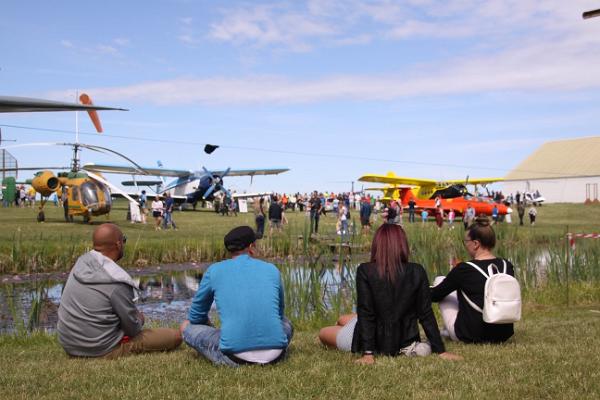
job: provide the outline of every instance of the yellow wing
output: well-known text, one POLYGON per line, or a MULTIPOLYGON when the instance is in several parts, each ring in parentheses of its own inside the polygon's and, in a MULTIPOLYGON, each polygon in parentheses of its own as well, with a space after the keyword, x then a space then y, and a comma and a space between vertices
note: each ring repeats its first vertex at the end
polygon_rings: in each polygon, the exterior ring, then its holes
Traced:
POLYGON ((461 184, 482 185, 502 181, 505 179, 501 178, 476 178, 472 179, 470 177, 467 182, 465 179, 457 180, 450 180, 444 181, 451 184, 461 184))
POLYGON ((369 174, 361 176, 358 180, 362 182, 369 182, 382 183, 394 185, 405 185, 418 186, 435 185, 437 181, 429 179, 424 179, 405 177, 399 177, 392 173, 389 173, 386 175, 369 174))

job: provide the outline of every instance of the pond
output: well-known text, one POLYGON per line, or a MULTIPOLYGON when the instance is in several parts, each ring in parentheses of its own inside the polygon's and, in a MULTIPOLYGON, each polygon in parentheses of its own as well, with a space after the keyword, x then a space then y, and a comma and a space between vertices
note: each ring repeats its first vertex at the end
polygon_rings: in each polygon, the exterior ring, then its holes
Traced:
MULTIPOLYGON (((0 286, 0 334, 37 331, 54 332, 56 328, 58 307, 67 274, 56 274, 46 277, 20 278, 6 279, 0 286)), ((184 320, 208 264, 198 265, 182 265, 174 267, 165 266, 146 270, 129 271, 141 290, 137 306, 145 315, 147 323, 162 326, 177 324, 184 320)), ((306 310, 315 310, 315 303, 322 303, 323 308, 331 308, 334 296, 341 295, 352 297, 350 291, 353 287, 349 271, 346 267, 340 268, 338 264, 329 264, 328 266, 322 265, 317 269, 284 265, 280 268, 286 291, 286 313, 293 317, 304 315, 306 310), (306 291, 313 296, 309 299, 304 299, 306 291)), ((216 312, 213 305, 212 314, 216 312)))

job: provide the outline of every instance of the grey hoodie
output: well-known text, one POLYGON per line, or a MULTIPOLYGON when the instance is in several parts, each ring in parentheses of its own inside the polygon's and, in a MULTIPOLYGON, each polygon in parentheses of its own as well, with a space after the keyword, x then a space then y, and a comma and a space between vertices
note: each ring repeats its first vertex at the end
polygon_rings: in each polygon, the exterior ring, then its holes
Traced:
POLYGON ((67 353, 74 356, 83 356, 92 357, 101 356, 109 352, 118 345, 124 335, 132 337, 138 334, 143 327, 134 303, 134 300, 138 286, 125 271, 110 259, 93 249, 79 258, 71 271, 63 291, 58 312, 58 337, 59 341, 67 353))

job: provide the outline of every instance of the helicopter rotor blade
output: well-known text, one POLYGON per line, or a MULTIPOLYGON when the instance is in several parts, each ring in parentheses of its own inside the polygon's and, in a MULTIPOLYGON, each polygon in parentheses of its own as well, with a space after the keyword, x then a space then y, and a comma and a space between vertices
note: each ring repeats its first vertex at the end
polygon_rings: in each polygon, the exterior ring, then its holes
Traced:
POLYGON ((79 144, 79 146, 93 150, 96 149, 98 152, 98 149, 103 150, 107 152, 109 152, 122 158, 129 162, 142 174, 148 175, 148 172, 144 170, 141 166, 131 159, 123 154, 109 148, 104 147, 100 146, 83 144, 79 144))
POLYGON ((150 175, 141 166, 131 159, 123 154, 111 149, 105 147, 80 143, 53 142, 35 142, 33 143, 28 143, 24 144, 12 145, 0 147, 0 150, 7 149, 23 147, 38 146, 69 146, 71 147, 76 146, 99 152, 106 152, 111 153, 120 157, 124 159, 130 163, 138 170, 139 174, 146 175, 150 175))
POLYGON ((26 167, 6 168, 0 169, 0 172, 10 172, 27 171, 31 171, 52 170, 56 170, 67 169, 71 167, 66 167, 62 166, 64 167, 26 167))
POLYGON ((13 145, 4 146, 0 147, 0 151, 1 150, 24 147, 41 146, 57 146, 55 145, 62 146, 70 146, 74 145, 70 143, 50 142, 32 142, 34 143, 29 143, 13 145))

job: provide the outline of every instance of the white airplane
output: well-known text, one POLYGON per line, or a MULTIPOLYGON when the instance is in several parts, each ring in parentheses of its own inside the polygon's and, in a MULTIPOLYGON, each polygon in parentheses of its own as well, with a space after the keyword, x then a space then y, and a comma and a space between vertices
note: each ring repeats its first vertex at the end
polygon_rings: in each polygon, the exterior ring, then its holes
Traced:
POLYGON ((134 176, 134 180, 121 182, 125 186, 154 186, 161 187, 156 191, 159 195, 172 191, 172 196, 176 203, 189 203, 194 204, 201 200, 213 201, 217 192, 225 192, 229 197, 239 198, 260 196, 266 193, 258 193, 233 195, 223 186, 223 177, 228 176, 248 176, 253 177, 259 175, 275 175, 289 171, 289 168, 235 170, 228 168, 226 170, 210 171, 203 167, 203 171, 194 171, 152 167, 148 168, 144 167, 139 168, 126 166, 90 163, 83 166, 84 170, 93 172, 127 174, 134 176), (163 187, 163 180, 136 180, 135 175, 140 175, 177 178, 163 187))

